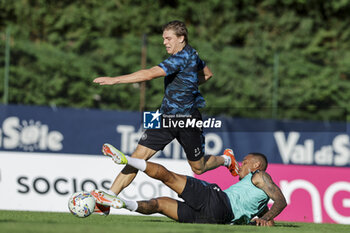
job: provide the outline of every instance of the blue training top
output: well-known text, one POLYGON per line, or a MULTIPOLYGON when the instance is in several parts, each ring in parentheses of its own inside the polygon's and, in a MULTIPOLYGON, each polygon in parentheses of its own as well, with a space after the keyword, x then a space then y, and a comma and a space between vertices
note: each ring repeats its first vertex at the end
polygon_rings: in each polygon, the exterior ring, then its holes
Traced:
POLYGON ((253 184, 251 180, 254 173, 250 173, 244 177, 241 181, 233 185, 224 191, 229 198, 234 217, 231 222, 234 224, 249 224, 250 220, 254 217, 260 214, 267 206, 269 199, 268 195, 261 189, 257 187, 253 184))
POLYGON ((192 114, 195 109, 205 107, 205 101, 199 91, 198 86, 199 85, 197 72, 204 69, 205 63, 200 59, 196 50, 189 45, 186 45, 183 49, 177 53, 172 55, 157 66, 159 66, 164 70, 166 74, 164 81, 165 89, 165 94, 161 105, 160 112, 166 114, 192 114))

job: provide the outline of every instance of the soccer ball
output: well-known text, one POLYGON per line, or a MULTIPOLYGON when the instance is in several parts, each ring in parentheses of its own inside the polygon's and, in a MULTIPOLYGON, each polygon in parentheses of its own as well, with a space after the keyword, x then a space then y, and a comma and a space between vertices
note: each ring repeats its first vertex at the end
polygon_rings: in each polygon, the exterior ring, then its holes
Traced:
POLYGON ((68 207, 71 213, 76 216, 82 218, 87 217, 93 213, 94 211, 96 202, 94 197, 88 192, 82 191, 73 194, 70 198, 68 202, 68 207))

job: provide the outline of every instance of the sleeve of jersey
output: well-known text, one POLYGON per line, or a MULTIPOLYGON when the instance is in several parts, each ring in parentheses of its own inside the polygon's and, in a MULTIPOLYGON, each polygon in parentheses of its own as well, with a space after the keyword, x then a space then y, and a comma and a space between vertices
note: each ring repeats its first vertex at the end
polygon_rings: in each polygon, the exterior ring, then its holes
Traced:
POLYGON ((206 63, 198 57, 198 61, 199 59, 198 64, 198 71, 203 70, 206 65, 206 63))
POLYGON ((186 59, 184 57, 176 55, 173 55, 171 56, 159 64, 158 66, 164 70, 167 76, 173 74, 182 70, 184 66, 185 62, 186 59))

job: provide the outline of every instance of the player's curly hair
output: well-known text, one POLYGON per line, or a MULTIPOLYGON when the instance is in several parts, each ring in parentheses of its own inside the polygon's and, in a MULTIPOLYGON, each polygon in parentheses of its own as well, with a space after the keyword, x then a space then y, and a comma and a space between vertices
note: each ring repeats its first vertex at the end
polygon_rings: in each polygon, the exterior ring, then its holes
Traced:
POLYGON ((185 23, 182 22, 177 20, 173 20, 175 21, 171 21, 164 25, 162 28, 163 31, 168 30, 172 30, 176 33, 175 34, 177 37, 184 36, 184 40, 187 45, 188 41, 188 32, 185 23))

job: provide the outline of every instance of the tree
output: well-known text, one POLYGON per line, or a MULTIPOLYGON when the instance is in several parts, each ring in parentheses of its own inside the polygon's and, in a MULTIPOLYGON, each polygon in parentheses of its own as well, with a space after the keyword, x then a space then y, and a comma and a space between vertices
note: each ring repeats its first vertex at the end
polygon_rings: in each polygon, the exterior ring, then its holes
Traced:
MULTIPOLYGON (((270 118, 271 114, 274 74, 273 69, 277 67, 274 58, 278 53, 278 117, 283 118, 344 120, 345 113, 350 111, 349 101, 350 97, 350 54, 349 46, 350 32, 349 21, 350 0, 335 1, 295 0, 251 0, 223 1, 213 0, 191 1, 180 0, 174 1, 133 1, 129 0, 115 1, 82 0, 68 1, 31 0, 11 1, 0 1, 0 47, 4 47, 4 34, 6 27, 10 26, 12 30, 10 82, 10 103, 18 104, 51 105, 92 108, 138 110, 139 92, 138 86, 132 84, 109 87, 98 87, 90 83, 94 77, 105 75, 111 76, 133 72, 140 68, 141 38, 145 32, 148 36, 148 66, 155 65, 161 62, 167 56, 162 45, 161 24, 174 19, 184 20, 189 30, 190 44, 197 50, 213 71, 214 78, 200 88, 207 101, 206 114, 226 114, 239 117, 270 118)), ((147 108, 159 108, 163 94, 163 80, 160 78, 147 83, 147 108)), ((4 54, 3 48, 0 52, 0 64, 3 64, 4 54)), ((0 95, 2 95, 2 82, 0 82, 0 95)))

